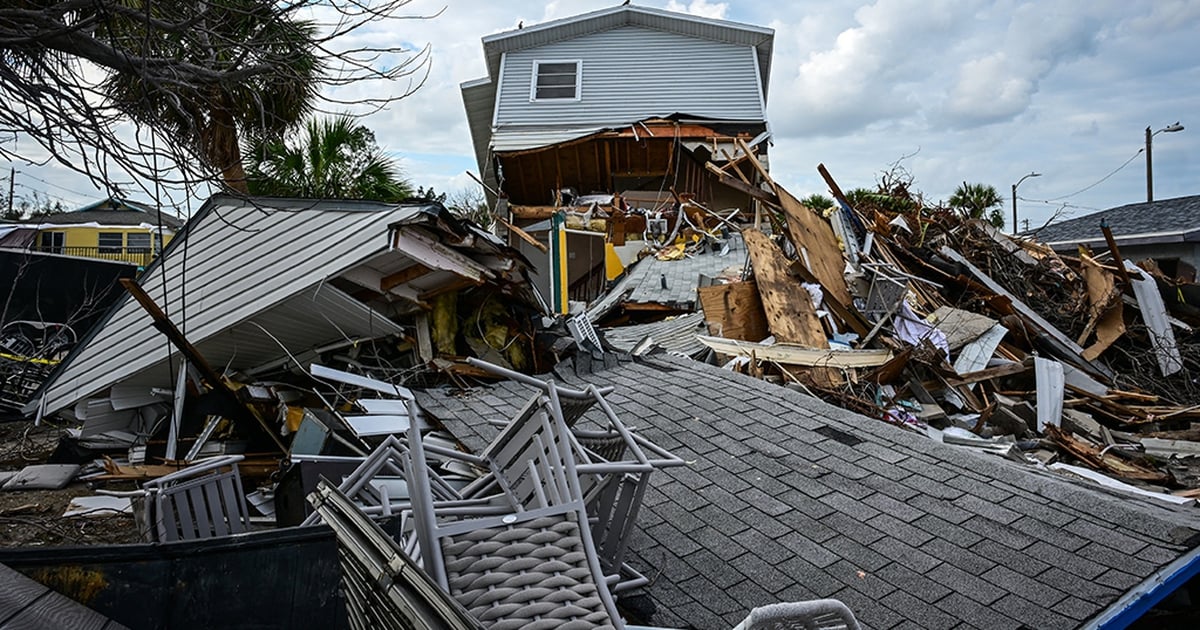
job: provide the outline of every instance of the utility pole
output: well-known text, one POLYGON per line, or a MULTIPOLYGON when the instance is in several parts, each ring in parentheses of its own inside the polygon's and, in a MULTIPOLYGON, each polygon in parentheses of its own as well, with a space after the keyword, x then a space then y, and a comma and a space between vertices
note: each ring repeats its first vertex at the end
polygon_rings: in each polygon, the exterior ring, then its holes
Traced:
POLYGON ((13 200, 15 185, 15 167, 10 168, 10 183, 8 195, 8 205, 6 217, 12 217, 13 207, 13 200))

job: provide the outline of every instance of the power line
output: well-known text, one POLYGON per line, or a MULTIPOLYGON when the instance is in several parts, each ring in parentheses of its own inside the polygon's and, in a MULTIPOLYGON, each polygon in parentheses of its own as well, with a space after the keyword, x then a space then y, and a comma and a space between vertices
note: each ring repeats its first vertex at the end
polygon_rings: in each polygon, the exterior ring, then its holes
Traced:
POLYGON ((1025 199, 1026 201, 1044 203, 1050 203, 1075 196, 1087 191, 1095 187, 1104 182, 1123 169, 1135 159, 1143 153, 1144 149, 1139 149, 1138 151, 1118 167, 1094 183, 1075 192, 1057 197, 1043 200, 1039 200, 1025 199))
POLYGON ((72 194, 84 198, 93 198, 99 193, 95 192, 89 193, 80 192, 40 178, 33 175, 27 172, 21 171, 16 171, 16 173, 28 178, 72 194))

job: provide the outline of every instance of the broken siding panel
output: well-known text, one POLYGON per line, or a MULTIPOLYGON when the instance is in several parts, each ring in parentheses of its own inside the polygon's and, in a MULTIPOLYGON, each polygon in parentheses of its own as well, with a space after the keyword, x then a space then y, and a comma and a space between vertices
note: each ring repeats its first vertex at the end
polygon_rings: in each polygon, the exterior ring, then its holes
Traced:
MULTIPOLYGON (((312 286, 386 248, 389 224, 414 216, 421 208, 357 202, 267 201, 277 207, 254 208, 223 196, 211 200, 188 228, 186 247, 171 247, 140 281, 144 289, 162 306, 174 323, 203 351, 202 341, 293 296, 299 287, 312 286), (184 281, 187 289, 186 310, 183 301, 184 281), (163 299, 165 274, 168 299, 163 299)), ((166 343, 137 302, 126 298, 90 338, 82 342, 67 365, 43 388, 47 412, 54 412, 161 363, 166 357, 166 343)), ((130 383, 155 382, 153 378, 137 378, 130 383)))
POLYGON ((756 57, 752 48, 635 27, 624 27, 506 54, 499 90, 496 123, 498 128, 514 125, 620 125, 654 116, 682 113, 715 119, 760 121, 765 119, 757 76, 756 57), (582 98, 578 101, 529 101, 534 60, 575 59, 582 60, 582 98))

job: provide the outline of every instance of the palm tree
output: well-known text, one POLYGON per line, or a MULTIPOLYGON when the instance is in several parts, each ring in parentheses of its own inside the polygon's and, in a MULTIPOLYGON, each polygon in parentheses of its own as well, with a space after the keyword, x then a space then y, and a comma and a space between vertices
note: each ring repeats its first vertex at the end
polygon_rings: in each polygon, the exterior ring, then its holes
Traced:
POLYGON ((834 207, 834 200, 822 194, 812 194, 800 200, 803 205, 819 213, 823 213, 828 210, 834 207))
POLYGON ((218 3, 197 3, 186 0, 168 0, 170 7, 156 6, 152 10, 169 11, 175 18, 191 10, 194 14, 187 29, 155 32, 146 19, 111 18, 103 29, 96 29, 116 45, 137 41, 148 58, 170 59, 199 68, 217 68, 212 72, 166 81, 135 72, 116 71, 103 82, 102 89, 114 107, 139 122, 152 126, 188 149, 210 168, 220 172, 225 185, 238 192, 248 192, 240 147, 242 141, 278 137, 303 119, 311 110, 318 93, 322 67, 314 43, 319 35, 316 23, 292 19, 264 0, 228 0, 218 3))
POLYGON ((258 143, 248 150, 248 192, 257 195, 304 198, 337 199, 366 199, 393 203, 401 201, 412 193, 411 185, 403 178, 397 165, 376 145, 374 134, 348 114, 330 118, 312 118, 307 121, 301 134, 290 138, 291 142, 269 140, 258 143))
POLYGON ((955 191, 948 201, 950 207, 959 211, 965 216, 972 219, 985 219, 997 228, 1003 228, 1005 224, 1004 212, 1000 206, 1004 201, 994 186, 983 184, 969 184, 964 181, 955 191))

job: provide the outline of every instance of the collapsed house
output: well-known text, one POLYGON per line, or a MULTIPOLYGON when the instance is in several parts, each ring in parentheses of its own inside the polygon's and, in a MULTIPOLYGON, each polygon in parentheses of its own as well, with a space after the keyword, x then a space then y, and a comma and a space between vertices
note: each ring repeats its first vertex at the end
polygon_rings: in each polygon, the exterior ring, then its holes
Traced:
POLYGON ((243 384, 282 378, 334 354, 343 363, 366 365, 394 374, 441 356, 452 359, 471 343, 488 349, 489 333, 499 325, 494 357, 517 366, 533 360, 532 316, 540 311, 523 278, 526 264, 519 254, 476 226, 456 220, 439 203, 395 206, 378 203, 218 198, 211 199, 139 280, 78 345, 32 400, 27 410, 41 415, 60 414, 79 422, 84 443, 142 445, 149 434, 167 440, 165 454, 170 461, 188 451, 177 450, 186 436, 192 449, 208 414, 230 415, 229 405, 239 408, 241 438, 284 447, 277 433, 299 428, 286 418, 286 401, 269 388, 240 388, 240 394, 209 407, 183 405, 191 384, 203 381, 215 392, 230 392, 223 375, 232 374, 243 384), (280 417, 266 417, 252 408, 257 396, 283 406, 280 417), (472 324, 460 332, 459 320, 472 324), (170 427, 160 436, 154 427, 170 427))
MULTIPOLYGON (((0 554, 1 560, 136 628, 219 626, 222 599, 248 624, 269 625, 283 607, 291 624, 368 627, 409 622, 439 627, 547 625, 729 627, 759 605, 835 598, 870 627, 1124 627, 1150 613, 1148 622, 1190 619, 1200 569, 1196 429, 1194 325, 1179 277, 1142 261, 1128 262, 1107 233, 1104 251, 1062 253, 916 201, 903 186, 851 202, 821 166, 837 205, 821 213, 799 202, 767 173, 764 109, 773 33, 765 29, 626 5, 484 38, 489 77, 462 85, 480 169, 502 214, 503 240, 451 217, 439 206, 214 198, 43 387, 29 410, 73 421, 79 443, 110 455, 81 474, 92 483, 138 480, 137 489, 101 497, 142 502, 138 523, 153 543, 117 554, 168 564, 148 606, 159 614, 129 623, 117 603, 149 579, 110 557, 85 564, 73 550, 0 554), (570 299, 591 303, 567 324, 574 338, 541 329, 542 315, 565 313, 570 299), (180 600, 215 605, 187 620, 170 617, 180 600), (80 569, 103 576, 105 588, 83 592, 74 577, 80 569), (176 575, 193 576, 203 592, 180 594, 176 575), (256 533, 254 518, 284 527, 256 533)), ((17 472, 6 484, 79 478, 77 469, 17 472)))
POLYGON ((594 300, 641 248, 643 233, 666 243, 691 224, 711 223, 711 213, 752 215, 758 173, 744 167, 716 174, 706 168, 707 162, 727 163, 744 142, 765 160, 769 133, 765 112, 774 34, 771 29, 710 19, 628 4, 483 37, 488 76, 461 85, 479 169, 493 201, 503 200, 501 219, 510 226, 509 243, 539 261, 548 249, 551 259, 536 266, 535 283, 548 294, 557 312, 565 312, 566 300, 594 300), (538 221, 553 220, 557 235, 538 221), (626 248, 626 237, 638 240, 626 248))

